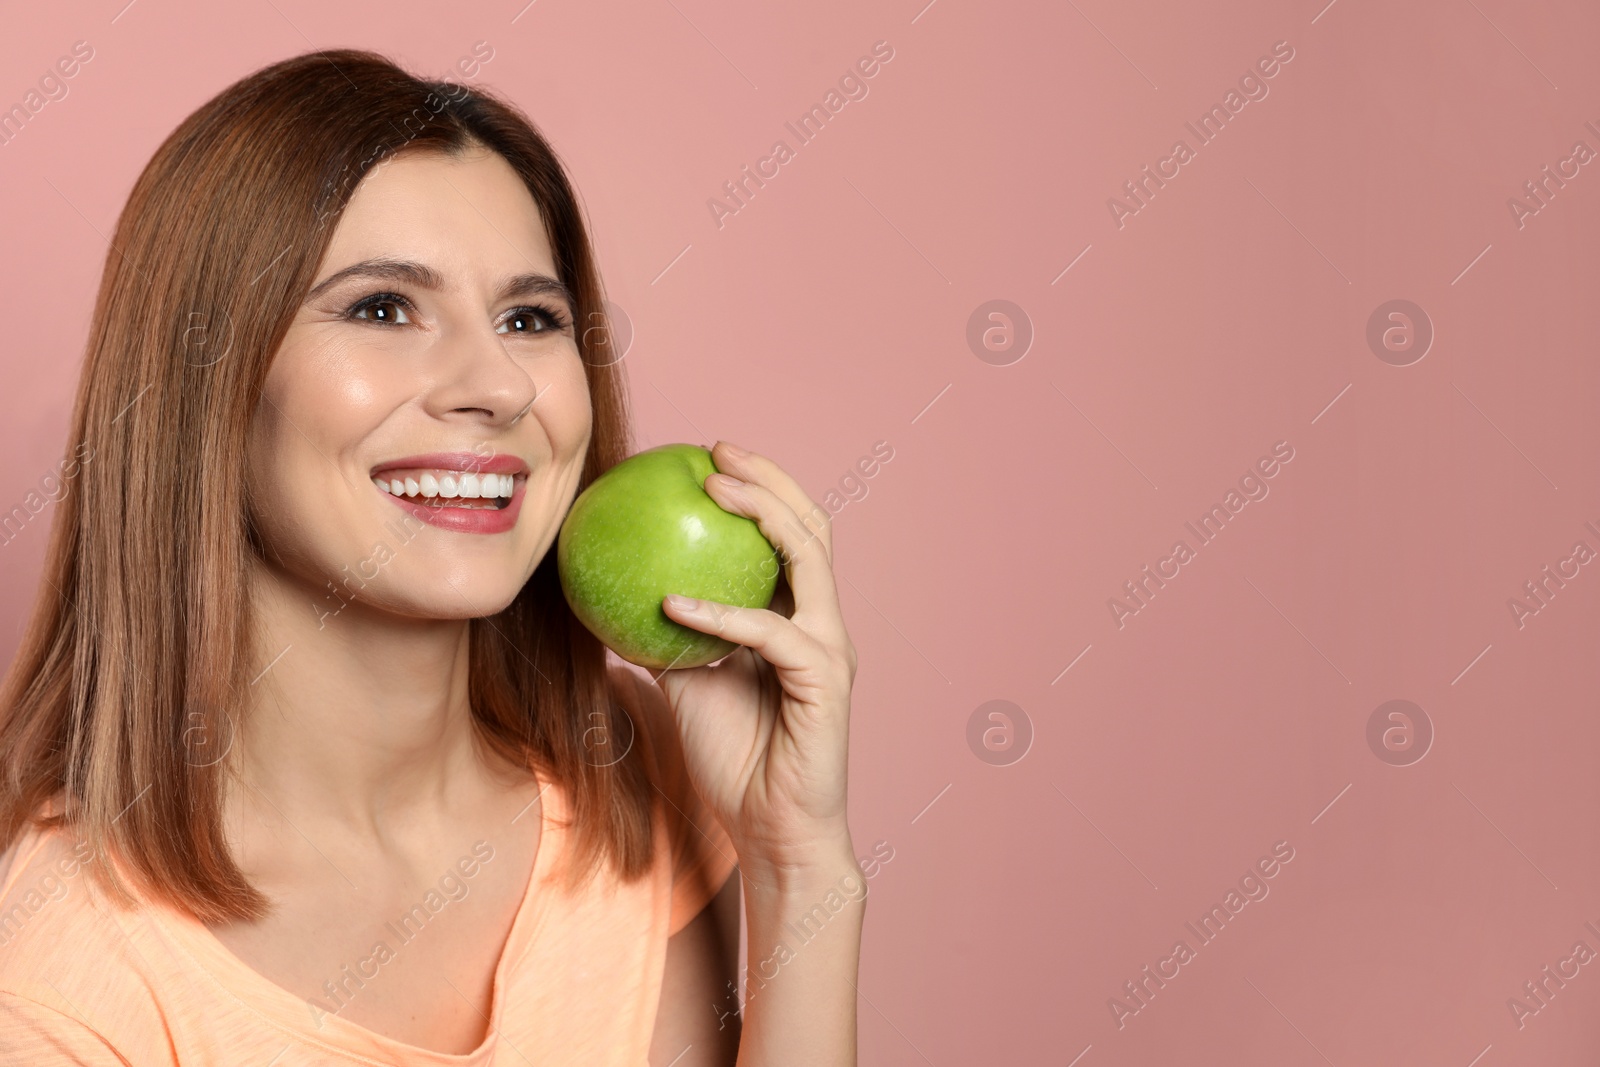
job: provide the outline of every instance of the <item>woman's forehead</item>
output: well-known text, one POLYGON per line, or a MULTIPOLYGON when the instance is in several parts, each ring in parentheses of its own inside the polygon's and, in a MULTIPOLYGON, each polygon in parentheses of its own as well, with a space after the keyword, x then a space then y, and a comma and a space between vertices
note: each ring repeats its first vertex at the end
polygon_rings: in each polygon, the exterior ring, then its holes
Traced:
POLYGON ((520 176, 502 156, 483 148, 458 156, 429 151, 406 152, 382 163, 364 176, 339 219, 327 251, 323 276, 354 262, 381 257, 426 263, 454 282, 464 272, 498 276, 518 271, 536 270, 554 275, 554 260, 540 209, 520 176))

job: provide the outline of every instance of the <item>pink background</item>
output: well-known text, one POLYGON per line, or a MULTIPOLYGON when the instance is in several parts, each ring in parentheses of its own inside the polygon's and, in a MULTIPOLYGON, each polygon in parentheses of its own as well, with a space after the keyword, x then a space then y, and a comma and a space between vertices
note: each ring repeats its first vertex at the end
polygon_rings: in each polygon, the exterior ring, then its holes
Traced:
MULTIPOLYGON (((1519 229, 1506 201, 1600 126, 1593 4, 1499 0, 975 4, 961 0, 753 5, 710 0, 441 4, 96 2, 9 10, 0 46, 0 105, 15 103, 80 38, 96 55, 0 154, 6 391, 0 509, 18 502, 58 460, 106 238, 139 169, 189 111, 251 69, 316 46, 372 46, 424 74, 444 75, 481 40, 495 51, 475 80, 507 90, 551 137, 584 195, 611 297, 634 323, 629 367, 642 445, 727 438, 777 458, 819 499, 882 440, 895 454, 835 518, 841 594, 861 659, 852 742, 852 823, 859 854, 884 840, 894 855, 873 877, 859 990, 862 1063, 1566 1065, 1600 1057, 1600 961, 1586 965, 1520 1026, 1506 1003, 1600 929, 1596 700, 1600 565, 1587 565, 1519 629, 1507 601, 1600 528, 1594 327, 1600 166, 1589 164, 1519 229), (1158 158, 1278 40, 1295 54, 1219 135, 1119 229, 1106 200, 1158 158), (1225 529, 1119 629, 1106 603, 1177 540, 1280 440, 1295 454, 1225 529), (1367 346, 1367 318, 1393 298, 1420 304, 1437 335, 1423 360, 1394 367, 1367 346), (1035 333, 1023 359, 995 366, 968 348, 968 317, 995 298, 1019 305, 1035 333), (1373 710, 1393 698, 1418 704, 1435 734, 1421 761, 1385 763, 1366 739, 1373 710), (968 719, 991 699, 1020 705, 1034 733, 1024 759, 994 766, 968 745, 968 719), (881 39, 895 54, 810 145, 784 130, 881 39), (1281 840, 1295 855, 1208 945, 1186 930, 1281 840), (706 202, 782 137, 796 156, 719 229, 706 202), (1120 1028, 1107 1002, 1182 939, 1196 954, 1120 1028)), ((0 549, 0 652, 9 660, 38 578, 46 514, 0 549)))

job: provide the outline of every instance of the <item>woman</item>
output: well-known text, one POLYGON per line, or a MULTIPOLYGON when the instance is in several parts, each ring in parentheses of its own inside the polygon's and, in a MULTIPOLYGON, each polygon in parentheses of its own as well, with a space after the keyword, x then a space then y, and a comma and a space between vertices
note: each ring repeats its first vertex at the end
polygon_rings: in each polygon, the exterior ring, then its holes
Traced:
POLYGON ((775 462, 718 442, 706 490, 722 508, 755 520, 784 560, 783 604, 764 611, 665 601, 669 617, 743 646, 718 664, 647 677, 616 663, 566 608, 550 549, 576 493, 629 452, 623 381, 605 326, 603 294, 579 209, 556 156, 523 115, 491 93, 416 79, 374 53, 344 50, 298 56, 249 76, 202 107, 167 139, 138 180, 116 230, 95 310, 40 599, 0 701, 0 1062, 108 1064, 723 1064, 854 1063, 855 988, 864 892, 845 817, 846 719, 857 659, 839 615, 826 515, 775 462), (741 1026, 735 985, 741 887, 751 966, 741 1026))

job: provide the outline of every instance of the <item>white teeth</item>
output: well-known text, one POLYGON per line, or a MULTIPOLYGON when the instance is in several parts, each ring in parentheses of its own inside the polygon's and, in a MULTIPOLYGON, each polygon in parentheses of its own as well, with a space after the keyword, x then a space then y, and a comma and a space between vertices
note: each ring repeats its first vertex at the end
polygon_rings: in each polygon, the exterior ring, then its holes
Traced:
POLYGON ((413 477, 387 479, 374 477, 373 482, 383 492, 400 497, 454 499, 479 499, 512 498, 516 486, 515 475, 481 474, 471 472, 436 474, 425 472, 413 477))

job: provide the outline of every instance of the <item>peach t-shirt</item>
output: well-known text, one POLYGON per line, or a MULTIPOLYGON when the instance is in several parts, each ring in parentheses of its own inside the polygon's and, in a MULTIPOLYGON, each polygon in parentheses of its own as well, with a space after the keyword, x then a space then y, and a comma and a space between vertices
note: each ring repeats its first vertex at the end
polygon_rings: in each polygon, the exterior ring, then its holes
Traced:
POLYGON ((568 830, 554 824, 570 816, 565 790, 541 776, 543 823, 532 875, 495 972, 489 1032, 477 1050, 447 1055, 384 1037, 331 1012, 331 1001, 321 1011, 250 969, 200 922, 164 905, 145 900, 134 910, 117 909, 90 880, 91 849, 68 830, 28 831, 0 860, 0 1064, 45 1064, 303 1067, 332 1064, 392 1065, 396 1067, 475 1067, 571 1064, 644 1066, 660 994, 667 940, 699 913, 731 874, 737 858, 727 834, 688 781, 674 727, 667 721, 644 735, 661 763, 646 759, 669 802, 656 805, 656 864, 642 880, 627 885, 605 871, 572 893, 556 884, 569 852, 568 830))

